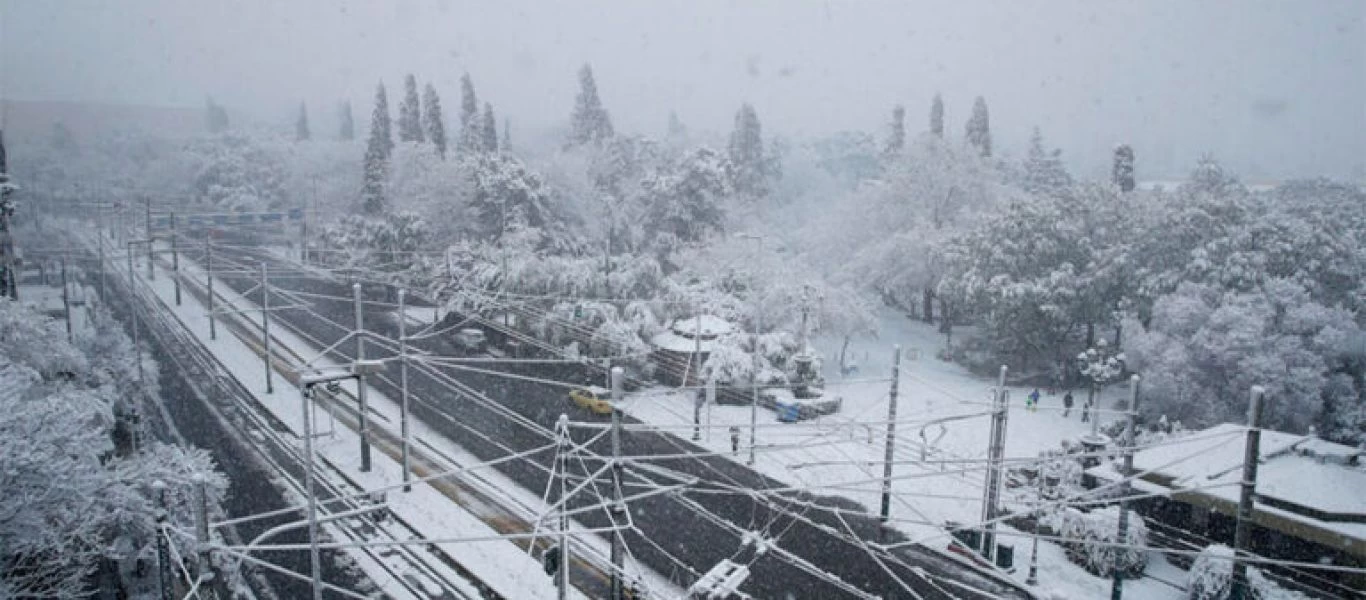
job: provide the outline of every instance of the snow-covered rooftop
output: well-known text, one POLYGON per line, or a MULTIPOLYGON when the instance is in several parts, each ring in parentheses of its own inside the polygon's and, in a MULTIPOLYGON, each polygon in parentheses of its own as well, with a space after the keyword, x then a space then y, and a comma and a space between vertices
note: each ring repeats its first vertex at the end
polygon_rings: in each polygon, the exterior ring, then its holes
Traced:
POLYGON ((733 332, 734 328, 732 324, 722 318, 712 315, 702 315, 678 319, 673 322, 668 330, 653 336, 650 341, 651 345, 658 349, 681 353, 691 353, 698 351, 705 353, 711 352, 715 346, 717 337, 733 332), (700 331, 700 343, 696 338, 700 331))
MULTIPOLYGON (((1362 464, 1362 450, 1311 437, 1263 429, 1261 437, 1256 491, 1259 511, 1268 511, 1361 540, 1366 540, 1366 465, 1362 464)), ((1175 490, 1185 489, 1235 505, 1238 501, 1245 444, 1244 425, 1222 424, 1194 434, 1187 439, 1142 450, 1134 455, 1134 468, 1140 473, 1152 471, 1142 476, 1144 487, 1155 484, 1175 490)), ((1114 479, 1117 475, 1112 466, 1107 464, 1090 471, 1103 478, 1114 479)))

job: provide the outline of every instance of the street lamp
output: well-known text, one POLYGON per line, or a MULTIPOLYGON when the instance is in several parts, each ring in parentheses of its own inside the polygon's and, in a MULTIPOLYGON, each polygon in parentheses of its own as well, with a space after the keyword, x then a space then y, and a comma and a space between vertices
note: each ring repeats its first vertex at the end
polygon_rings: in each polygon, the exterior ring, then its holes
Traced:
POLYGON ((314 488, 315 475, 313 438, 310 400, 313 394, 313 387, 320 384, 329 387, 342 380, 355 379, 361 384, 363 375, 382 373, 384 366, 381 360, 358 361, 352 363, 349 370, 326 373, 316 371, 300 374, 299 382, 301 397, 305 451, 306 491, 308 506, 308 519, 313 599, 322 600, 322 593, 320 559, 318 544, 318 534, 317 503, 314 488))
MULTIPOLYGON (((752 270, 751 273, 750 292, 754 297, 754 328, 752 336, 753 354, 753 373, 751 378, 752 398, 750 420, 750 438, 749 453, 747 464, 752 466, 756 463, 755 454, 757 423, 757 408, 759 397, 758 382, 760 363, 759 333, 761 325, 761 309, 757 289, 757 278, 752 270)), ((757 244, 757 254, 762 255, 764 236, 755 234, 740 234, 739 238, 755 240, 757 244)))

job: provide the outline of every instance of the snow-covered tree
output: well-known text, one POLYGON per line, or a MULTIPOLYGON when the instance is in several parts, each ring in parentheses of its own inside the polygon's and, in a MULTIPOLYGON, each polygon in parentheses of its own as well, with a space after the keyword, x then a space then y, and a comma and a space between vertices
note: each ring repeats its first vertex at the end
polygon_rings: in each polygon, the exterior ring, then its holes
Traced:
POLYGON ((350 101, 348 100, 341 103, 339 111, 339 139, 343 141, 349 141, 354 140, 354 123, 351 105, 350 101))
POLYGON ((744 103, 735 116, 735 124, 728 143, 728 155, 734 171, 734 187, 737 192, 754 197, 764 196, 768 193, 767 170, 760 122, 754 109, 750 104, 744 103))
POLYGON ((425 138, 422 125, 422 109, 416 80, 413 74, 409 74, 405 77, 404 86, 404 96, 399 108, 398 122, 398 139, 402 142, 424 142, 425 138))
MULTIPOLYGON (((1225 600, 1230 598, 1235 551, 1231 547, 1221 544, 1213 544, 1202 549, 1193 562, 1187 576, 1187 599, 1192 600, 1225 600)), ((1247 570, 1247 581, 1251 598, 1258 600, 1310 600, 1310 596, 1284 588, 1265 576, 1256 566, 1249 566, 1247 570)))
POLYGON ((457 151, 463 155, 478 153, 482 151, 482 123, 479 116, 479 108, 478 101, 470 74, 466 73, 461 76, 461 97, 460 132, 456 146, 457 151))
POLYGON ((375 103, 363 166, 362 206, 365 214, 376 215, 383 212, 386 204, 385 190, 390 158, 392 154, 393 142, 390 136, 390 121, 387 105, 387 100, 384 85, 380 84, 377 89, 375 103))
POLYGON ((447 145, 443 113, 438 95, 433 85, 429 83, 425 85, 422 101, 423 112, 422 117, 422 125, 425 131, 426 138, 432 142, 437 150, 439 156, 445 157, 447 145))
POLYGON ((279 208, 284 200, 284 182, 283 159, 281 153, 257 140, 240 134, 233 133, 191 140, 179 150, 179 160, 183 160, 186 171, 179 174, 190 182, 190 191, 197 200, 219 209, 250 211, 279 208))
POLYGON ((497 123, 491 103, 485 102, 481 120, 481 147, 487 152, 498 152, 498 142, 497 123))
POLYGON ((1040 131, 1036 126, 1031 134, 1029 147, 1023 166, 1023 175, 1022 188, 1031 193, 1055 196, 1067 193, 1072 181, 1060 158, 1061 150, 1048 151, 1044 148, 1043 139, 1040 131))
POLYGON ((897 105, 893 108, 892 115, 892 119, 889 125, 889 129, 888 136, 883 149, 883 154, 887 156, 893 156, 901 153, 905 145, 906 134, 905 123, 905 109, 902 105, 897 105))
POLYGON ((512 152, 511 139, 511 133, 510 120, 506 117, 504 117, 503 122, 502 136, 498 147, 504 152, 512 152))
POLYGON ((431 243, 431 233, 425 221, 416 213, 404 211, 383 214, 382 218, 370 218, 347 214, 325 229, 321 237, 323 247, 333 251, 321 253, 328 264, 349 269, 362 269, 373 276, 398 284, 413 287, 426 286, 433 263, 425 252, 431 243))
POLYGON ((649 236, 658 241, 661 237, 685 243, 701 240, 709 234, 721 231, 724 225, 724 212, 721 201, 732 193, 733 166, 727 158, 713 149, 702 147, 693 150, 665 170, 658 171, 641 180, 642 196, 647 204, 644 226, 649 236))
POLYGON ((1147 548, 1148 531, 1143 517, 1131 511, 1125 539, 1118 539, 1119 508, 1114 505, 1085 512, 1067 506, 1043 517, 1043 525, 1065 539, 1063 543, 1069 559, 1093 574, 1103 577, 1114 576, 1116 559, 1125 578, 1136 578, 1144 572, 1148 563, 1147 548))
POLYGON ((935 136, 942 138, 944 129, 944 112, 942 98, 940 94, 936 93, 932 101, 929 119, 930 133, 935 136))
POLYGON ((298 115, 296 121, 295 141, 305 141, 309 140, 311 136, 308 121, 306 105, 301 102, 298 115))
POLYGON ((1112 182, 1123 192, 1131 192, 1135 187, 1134 162, 1135 158, 1132 147, 1126 144, 1120 144, 1115 148, 1112 169, 1112 182))
POLYGON ((212 98, 208 98, 206 102, 205 119, 207 131, 211 134, 216 134, 225 132, 229 127, 229 119, 225 108, 215 103, 212 98))
POLYGON ((585 63, 579 71, 578 75, 580 87, 571 116, 569 141, 573 146, 610 139, 614 134, 610 116, 603 106, 599 97, 591 66, 585 63))
POLYGON ((987 105, 983 97, 979 96, 974 101, 971 115, 965 126, 966 139, 970 145, 977 149, 981 156, 989 158, 992 154, 992 143, 987 105))

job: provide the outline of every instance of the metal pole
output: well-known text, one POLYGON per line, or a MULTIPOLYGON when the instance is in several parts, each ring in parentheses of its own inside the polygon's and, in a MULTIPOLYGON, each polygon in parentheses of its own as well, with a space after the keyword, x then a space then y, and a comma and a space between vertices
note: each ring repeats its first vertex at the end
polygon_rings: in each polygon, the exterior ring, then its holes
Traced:
MULTIPOLYGON (((613 527, 621 527, 626 508, 623 499, 621 454, 622 456, 621 441, 622 418, 619 406, 624 393, 622 382, 624 374, 622 367, 613 367, 611 371, 611 399, 612 403, 611 426, 611 433, 613 500, 611 515, 613 527)), ((622 532, 617 529, 612 532, 610 557, 613 566, 611 574, 610 589, 612 600, 623 600, 624 541, 622 532)))
POLYGON ((1260 423, 1265 392, 1261 386, 1252 386, 1248 415, 1248 424, 1240 498, 1236 521, 1234 540, 1234 559, 1230 600, 1244 600, 1249 597, 1249 585, 1247 579, 1247 563, 1238 559, 1245 554, 1250 541, 1252 516, 1253 512, 1258 464, 1260 456, 1260 423))
POLYGON ((215 297, 213 283, 213 260, 212 245, 210 240, 206 238, 205 243, 207 282, 208 308, 209 331, 211 340, 216 340, 216 330, 215 297))
POLYGON ((1039 526, 1041 518, 1041 514, 1038 509, 1043 503, 1043 486, 1046 463, 1040 463, 1036 478, 1036 495, 1035 510, 1033 514, 1032 543, 1030 567, 1026 581, 1026 585, 1038 585, 1038 554, 1039 526))
POLYGON ((104 248, 104 230, 104 206, 101 202, 98 206, 97 220, 98 256, 100 284, 99 292, 101 301, 106 300, 106 284, 104 259, 105 255, 104 248))
POLYGON ((569 436, 567 415, 561 414, 558 421, 557 428, 559 432, 559 443, 557 449, 557 457, 559 464, 559 499, 560 503, 559 520, 559 537, 560 555, 558 596, 559 600, 567 600, 570 581, 569 577, 571 553, 569 545, 569 529, 567 487, 567 472, 569 461, 569 436))
POLYGON ((176 306, 180 306, 182 302, 178 255, 178 240, 176 227, 177 223, 175 212, 171 212, 170 217, 171 245, 175 301, 176 306))
POLYGON ((209 543, 207 487, 206 479, 202 473, 196 473, 191 476, 191 481, 195 488, 195 497, 194 512, 195 512, 198 565, 197 573, 201 581, 206 581, 212 579, 213 573, 210 560, 209 543))
POLYGON ((409 416, 408 364, 406 330, 406 290, 400 288, 397 293, 398 309, 400 385, 401 399, 401 423, 402 465, 404 488, 404 492, 411 491, 410 476, 410 439, 409 416))
MULTIPOLYGON (((360 374, 357 379, 357 394, 359 405, 359 416, 358 420, 361 456, 361 472, 369 472, 371 468, 371 458, 368 423, 368 409, 366 377, 360 374)), ((362 294, 361 283, 357 282, 352 285, 354 303, 356 350, 355 358, 357 362, 365 360, 365 335, 363 319, 362 294)))
MULTIPOLYGON (((689 360, 690 366, 693 358, 698 363, 694 372, 694 377, 700 379, 702 366, 700 345, 701 339, 701 312, 699 311, 696 317, 695 330, 695 350, 692 359, 689 360)), ((702 403, 701 399, 695 399, 694 404, 694 428, 692 438, 693 441, 698 441, 701 437, 700 427, 701 419, 700 415, 702 403)), ((683 382, 685 386, 688 382, 683 382)))
MULTIPOLYGON (((1130 381, 1130 399, 1127 415, 1127 423, 1124 433, 1123 446, 1123 470, 1121 474, 1123 478, 1120 493, 1117 543, 1126 544, 1128 529, 1128 498, 1131 493, 1130 479, 1133 474, 1133 449, 1137 415, 1138 391, 1140 379, 1138 375, 1132 375, 1130 381)), ((1121 600, 1123 589, 1123 574, 1121 570, 1123 552, 1118 550, 1114 553, 1113 578, 1111 600, 1121 600)))
POLYGON ((146 228, 147 248, 147 262, 148 278, 150 282, 155 279, 153 260, 153 248, 152 221, 150 203, 150 196, 145 198, 146 213, 146 228))
POLYGON ((995 524, 997 503, 1001 476, 1001 458, 1004 442, 1005 415, 1006 409, 1006 395, 1005 384, 1008 367, 1004 365, 1001 367, 993 405, 993 413, 989 443, 987 479, 984 494, 983 518, 984 526, 981 543, 981 555, 989 561, 995 556, 995 524))
POLYGON ((132 245, 131 241, 128 245, 129 293, 129 311, 133 334, 134 356, 138 374, 138 380, 140 387, 145 384, 140 345, 139 332, 137 313, 134 263, 132 253, 132 245))
POLYGON ((750 446, 747 464, 751 466, 755 464, 755 452, 757 429, 757 409, 759 397, 759 390, 758 385, 760 361, 759 335, 760 325, 760 307, 757 292, 751 288, 751 293, 755 293, 755 326, 753 336, 753 374, 751 378, 752 398, 750 416, 750 446))
POLYGON ((154 494, 157 507, 155 514, 156 529, 155 536, 156 541, 160 598, 164 600, 171 600, 173 595, 169 549, 165 530, 167 518, 167 505, 166 490, 167 486, 162 480, 155 480, 151 486, 154 494))
POLYGON ((894 352, 891 383, 889 397, 887 432, 883 468, 883 475, 880 519, 884 525, 889 521, 890 513, 891 479, 893 472, 893 454, 895 439, 899 378, 899 370, 901 358, 901 345, 894 345, 894 352))
POLYGON ((302 402, 306 471, 306 491, 308 507, 308 522, 313 600, 322 600, 322 592, 320 558, 318 544, 317 504, 314 486, 315 473, 312 422, 310 413, 312 409, 310 405, 311 387, 306 385, 300 389, 302 402))
POLYGON ((64 308, 66 330, 69 343, 74 343, 74 337, 69 290, 65 258, 60 259, 60 272, 62 287, 62 300, 64 308))
POLYGON ((262 261, 260 265, 262 296, 262 324, 264 351, 266 394, 273 394, 272 366, 271 361, 272 356, 269 329, 269 315, 270 311, 269 302, 270 297, 266 263, 262 261))

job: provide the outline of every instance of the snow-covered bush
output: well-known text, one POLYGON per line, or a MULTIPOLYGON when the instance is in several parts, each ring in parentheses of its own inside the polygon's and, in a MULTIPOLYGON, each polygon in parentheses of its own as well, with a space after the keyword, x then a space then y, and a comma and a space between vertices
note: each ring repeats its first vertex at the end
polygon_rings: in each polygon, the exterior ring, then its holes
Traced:
MULTIPOLYGON (((1188 599, 1193 600, 1226 600, 1231 593, 1234 551, 1231 547, 1220 544, 1214 544, 1203 549, 1190 568, 1187 581, 1188 599)), ((1308 600, 1309 596, 1290 590, 1286 590, 1267 578, 1259 569, 1249 566, 1247 572, 1251 600, 1308 600)))
POLYGON ((1148 531, 1143 518, 1130 510, 1127 534, 1121 545, 1118 536, 1119 508, 1114 505, 1085 512, 1069 507, 1045 514, 1041 524, 1064 539, 1063 545, 1069 560, 1099 576, 1108 577, 1113 575, 1117 557, 1121 572, 1127 577, 1136 577, 1144 571, 1148 562, 1147 547, 1148 531))
POLYGON ((239 134, 225 134, 192 140, 183 150, 193 159, 192 189, 198 201, 207 203, 217 208, 236 211, 257 211, 278 208, 284 201, 285 175, 281 156, 256 140, 239 134))

